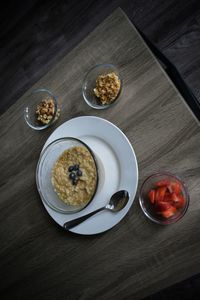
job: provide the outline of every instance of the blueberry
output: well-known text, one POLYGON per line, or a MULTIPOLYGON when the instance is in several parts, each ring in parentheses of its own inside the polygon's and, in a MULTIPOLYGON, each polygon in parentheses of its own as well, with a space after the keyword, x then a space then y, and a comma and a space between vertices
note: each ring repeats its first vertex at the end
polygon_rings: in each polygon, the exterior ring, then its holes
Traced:
POLYGON ((80 177, 81 175, 82 177, 82 171, 81 170, 77 170, 76 173, 76 175, 80 177))
POLYGON ((76 174, 73 172, 72 171, 69 175, 69 178, 72 180, 76 179, 76 174))
POLYGON ((68 171, 71 172, 74 170, 74 166, 69 166, 68 171))
POLYGON ((72 167, 75 169, 72 169, 76 171, 79 170, 79 166, 80 165, 76 164, 72 167))

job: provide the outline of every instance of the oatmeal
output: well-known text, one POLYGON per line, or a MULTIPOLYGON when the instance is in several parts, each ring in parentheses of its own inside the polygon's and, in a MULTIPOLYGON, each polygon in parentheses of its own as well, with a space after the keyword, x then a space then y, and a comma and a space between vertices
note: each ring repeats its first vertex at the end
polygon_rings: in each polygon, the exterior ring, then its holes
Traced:
POLYGON ((119 93, 121 85, 121 83, 119 77, 114 72, 99 76, 98 77, 96 80, 96 86, 94 89, 94 93, 95 95, 103 105, 112 103, 117 97, 119 93))
POLYGON ((80 147, 76 146, 64 151, 57 160, 54 165, 52 169, 52 176, 51 180, 55 191, 60 199, 67 204, 72 205, 86 205, 92 198, 95 192, 97 183, 97 175, 96 166, 93 158, 89 150, 84 147, 80 147))

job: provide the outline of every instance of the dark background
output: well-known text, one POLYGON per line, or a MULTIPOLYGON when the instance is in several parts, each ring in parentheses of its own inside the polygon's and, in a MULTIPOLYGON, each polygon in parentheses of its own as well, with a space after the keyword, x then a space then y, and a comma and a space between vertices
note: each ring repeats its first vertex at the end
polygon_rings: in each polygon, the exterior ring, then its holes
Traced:
MULTIPOLYGON (((1 92, 0 107, 1 114, 11 105, 29 88, 37 81, 57 62, 75 46, 116 8, 120 6, 125 12, 133 23, 173 62, 195 95, 200 99, 200 0, 123 0, 105 0, 61 1, 55 0, 43 1, 39 0, 25 1, 13 1, 7 0, 0 3, 0 88, 1 92)), ((148 298, 149 299, 200 299, 200 274, 148 298)))

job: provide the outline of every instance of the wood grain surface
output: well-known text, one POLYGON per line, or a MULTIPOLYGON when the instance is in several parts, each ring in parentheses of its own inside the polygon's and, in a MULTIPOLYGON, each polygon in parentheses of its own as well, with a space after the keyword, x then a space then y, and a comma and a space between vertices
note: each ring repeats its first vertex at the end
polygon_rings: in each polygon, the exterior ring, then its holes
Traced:
POLYGON ((200 4, 199 0, 170 0, 166 1, 158 0, 108 0, 50 0, 46 1, 34 0, 20 1, 2 0, 0 4, 0 54, 1 58, 0 63, 0 70, 1 74, 0 83, 1 96, 0 103, 0 113, 5 112, 8 107, 12 104, 21 96, 62 58, 115 9, 119 6, 124 10, 130 19, 176 66, 192 90, 200 100, 200 85, 199 81, 200 75, 200 4))
POLYGON ((1 134, 0 163, 0 209, 0 237, 1 241, 0 256, 1 284, 0 291, 2 299, 87 299, 140 299, 172 284, 200 272, 199 236, 200 232, 199 222, 200 162, 200 130, 199 125, 181 97, 166 76, 129 21, 119 8, 90 34, 0 117, 1 134), (120 127, 134 146, 139 166, 139 187, 146 176, 157 170, 168 170, 182 177, 187 183, 191 199, 188 212, 182 220, 171 226, 161 227, 148 221, 140 210, 137 197, 128 215, 113 229, 101 235, 83 237, 66 232, 60 228, 50 219, 41 202, 35 186, 35 169, 42 146, 52 131, 63 122, 79 115, 94 115, 105 118, 120 127), (93 65, 104 62, 111 62, 117 65, 123 78, 123 92, 121 98, 116 105, 105 111, 96 111, 85 105, 81 95, 81 86, 84 75, 93 65), (61 118, 53 127, 41 132, 36 132, 28 128, 23 119, 23 110, 31 90, 38 87, 46 87, 58 96, 62 109, 61 118))

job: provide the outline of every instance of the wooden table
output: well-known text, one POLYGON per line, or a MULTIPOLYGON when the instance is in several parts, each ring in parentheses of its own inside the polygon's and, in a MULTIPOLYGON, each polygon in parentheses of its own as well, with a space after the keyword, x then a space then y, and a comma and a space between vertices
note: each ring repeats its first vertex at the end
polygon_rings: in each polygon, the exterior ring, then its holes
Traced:
POLYGON ((1 175, 0 188, 1 193, 0 202, 1 213, 0 234, 1 243, 0 254, 1 286, 1 299, 62 299, 139 299, 186 278, 200 271, 200 235, 199 216, 200 206, 199 202, 200 182, 200 129, 198 123, 177 91, 143 42, 134 27, 119 8, 110 16, 39 81, 31 88, 45 87, 51 90, 57 95, 62 106, 62 115, 58 122, 46 131, 36 132, 27 127, 23 118, 23 108, 28 100, 29 91, 0 117, 1 132, 0 139, 1 143, 0 156, 1 175), (66 120, 79 115, 94 115, 105 118, 120 127, 134 146, 139 166, 139 187, 146 176, 157 170, 167 170, 181 176, 187 183, 191 199, 189 210, 182 220, 171 226, 162 227, 147 220, 140 209, 137 196, 129 213, 118 225, 108 232, 95 236, 80 236, 64 231, 53 222, 45 211, 36 189, 35 180, 35 169, 42 146, 53 130, 66 120), (93 110, 84 103, 81 94, 81 86, 84 75, 92 65, 104 62, 111 62, 119 67, 122 75, 124 88, 121 100, 113 107, 104 111, 93 110))

